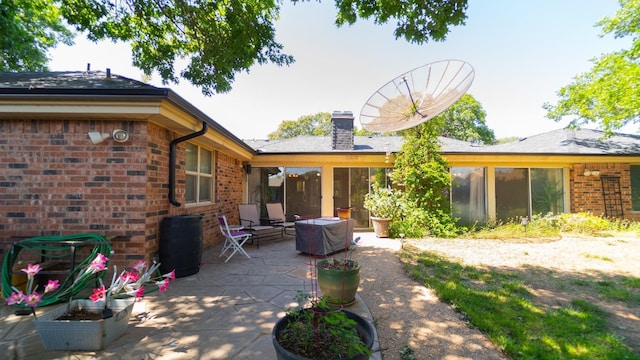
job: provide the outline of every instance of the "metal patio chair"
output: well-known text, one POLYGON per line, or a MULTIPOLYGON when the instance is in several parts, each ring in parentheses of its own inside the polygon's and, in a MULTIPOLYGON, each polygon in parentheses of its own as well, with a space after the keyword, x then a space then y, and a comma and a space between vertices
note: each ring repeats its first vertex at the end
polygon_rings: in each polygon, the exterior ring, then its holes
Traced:
POLYGON ((269 219, 271 225, 278 227, 281 227, 282 231, 282 236, 286 235, 286 229, 291 229, 295 232, 295 222, 286 221, 286 216, 284 213, 283 208, 281 203, 267 203, 266 207, 269 219))
MULTIPOLYGON (((256 239, 256 247, 259 248, 259 242, 262 235, 273 234, 275 227, 271 225, 263 225, 261 221, 257 204, 238 204, 240 223, 243 227, 243 230, 250 232, 253 236, 251 240, 256 239)), ((263 219, 266 221, 269 219, 263 219)))
POLYGON ((234 228, 230 227, 227 221, 226 216, 218 214, 216 216, 221 231, 225 239, 221 252, 219 257, 223 256, 228 250, 232 250, 230 254, 226 257, 225 263, 229 261, 230 258, 238 252, 240 252, 248 258, 251 258, 242 247, 245 243, 245 242, 251 238, 252 234, 246 231, 242 231, 240 227, 236 227, 234 228))

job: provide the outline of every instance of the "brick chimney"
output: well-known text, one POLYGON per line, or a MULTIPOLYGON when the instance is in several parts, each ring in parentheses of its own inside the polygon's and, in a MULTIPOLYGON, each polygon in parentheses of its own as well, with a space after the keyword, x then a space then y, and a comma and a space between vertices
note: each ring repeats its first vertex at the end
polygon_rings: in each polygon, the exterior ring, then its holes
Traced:
POLYGON ((332 126, 332 150, 354 150, 354 137, 353 133, 354 127, 353 123, 354 119, 353 113, 349 111, 334 111, 331 118, 332 126))

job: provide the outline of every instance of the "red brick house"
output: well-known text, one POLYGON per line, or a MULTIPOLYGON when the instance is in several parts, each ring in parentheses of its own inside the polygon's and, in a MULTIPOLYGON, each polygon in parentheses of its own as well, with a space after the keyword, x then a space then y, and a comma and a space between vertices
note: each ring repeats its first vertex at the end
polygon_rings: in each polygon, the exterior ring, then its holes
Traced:
MULTIPOLYGON (((329 137, 302 137, 280 141, 242 141, 169 89, 154 87, 104 71, 48 73, 0 73, 0 242, 9 242, 21 237, 64 235, 89 232, 107 236, 116 252, 112 258, 116 264, 129 264, 131 259, 151 259, 158 254, 161 221, 166 217, 192 214, 201 216, 204 247, 214 246, 222 240, 213 216, 217 212, 225 214, 231 222, 238 223, 237 203, 282 201, 286 212, 312 216, 335 216, 336 208, 350 206, 358 228, 369 228, 368 212, 362 208, 362 198, 372 178, 393 166, 393 155, 403 143, 400 137, 354 137, 352 113, 334 113, 334 133, 329 137)), ((562 212, 590 211, 596 214, 640 220, 640 136, 620 135, 603 141, 599 132, 562 129, 502 145, 482 146, 450 139, 442 139, 442 150, 450 165, 457 185, 452 189, 452 204, 458 216, 469 222, 528 215, 545 211, 562 212)))
POLYGON ((0 78, 0 241, 11 241, 17 237, 64 235, 89 232, 101 234, 112 240, 114 262, 130 264, 131 259, 149 259, 157 254, 160 222, 167 215, 202 214, 203 239, 205 248, 219 242, 218 225, 213 222, 215 212, 223 212, 237 222, 236 204, 242 202, 243 164, 253 157, 254 150, 170 90, 157 88, 135 81, 101 72, 77 72, 73 73, 3 73, 0 78), (186 182, 195 180, 203 183, 214 181, 215 193, 192 193, 189 205, 174 206, 170 202, 170 191, 179 202, 185 202, 186 182), (110 134, 117 129, 125 130, 129 138, 120 143, 111 137, 95 145, 87 133, 110 134), (210 164, 187 170, 187 148, 196 152, 193 157, 198 162, 203 155, 210 164), (205 127, 205 132, 190 142, 175 143, 175 153, 171 154, 171 141, 200 132, 205 127), (175 177, 173 184, 169 185, 171 156, 175 158, 175 177))

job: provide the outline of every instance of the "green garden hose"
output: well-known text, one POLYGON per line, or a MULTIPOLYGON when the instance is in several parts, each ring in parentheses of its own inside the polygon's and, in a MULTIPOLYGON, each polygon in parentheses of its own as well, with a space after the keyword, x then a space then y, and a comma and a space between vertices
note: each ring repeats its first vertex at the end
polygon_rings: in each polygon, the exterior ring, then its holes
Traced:
MULTIPOLYGON (((58 289, 43 296, 42 300, 38 306, 46 306, 61 302, 65 302, 72 298, 88 286, 88 279, 84 279, 74 283, 77 274, 83 269, 100 253, 107 257, 111 257, 112 249, 107 239, 103 236, 96 234, 86 233, 81 234, 62 236, 47 236, 27 238, 14 243, 4 257, 2 268, 2 293, 5 298, 9 297, 13 291, 11 277, 13 271, 12 267, 21 250, 26 250, 46 259, 55 259, 69 256, 69 252, 60 254, 60 250, 67 250, 71 251, 72 247, 78 246, 78 242, 90 241, 93 246, 91 253, 82 261, 75 265, 58 289), (63 244, 68 241, 70 244, 63 244)), ((106 272, 97 273, 95 279, 105 277, 106 272)))

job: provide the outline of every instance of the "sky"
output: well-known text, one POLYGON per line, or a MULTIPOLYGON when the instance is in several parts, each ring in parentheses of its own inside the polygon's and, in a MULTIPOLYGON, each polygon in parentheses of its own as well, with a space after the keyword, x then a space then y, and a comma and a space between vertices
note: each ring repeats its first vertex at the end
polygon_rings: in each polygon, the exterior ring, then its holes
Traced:
MULTIPOLYGON (((529 136, 565 127, 568 122, 556 122, 546 118, 542 107, 545 102, 556 103, 559 88, 571 83, 573 77, 592 68, 592 59, 606 53, 629 47, 629 39, 614 39, 611 35, 601 38, 596 22, 606 16, 614 16, 619 7, 617 0, 469 0, 466 24, 452 28, 445 41, 411 44, 403 39, 395 39, 393 33, 395 22, 377 26, 371 21, 358 20, 354 25, 337 28, 334 24, 336 12, 333 1, 312 1, 295 4, 284 3, 276 27, 276 40, 284 45, 284 52, 295 56, 296 62, 290 66, 256 65, 247 73, 237 74, 231 92, 206 97, 184 79, 178 84, 163 84, 159 76, 153 75, 149 83, 155 86, 168 87, 241 139, 265 139, 283 121, 321 112, 350 111, 355 115, 356 126, 360 127, 359 114, 367 99, 379 88, 399 75, 428 63, 450 59, 464 60, 474 67, 475 79, 468 92, 481 104, 487 115, 486 122, 498 138, 529 136)), ((79 35, 74 46, 60 46, 51 52, 49 66, 52 71, 85 71, 89 62, 92 71, 111 69, 111 73, 142 81, 142 72, 131 65, 131 52, 126 44, 109 42, 93 43, 79 35)), ((637 132, 636 126, 623 132, 637 132)))

